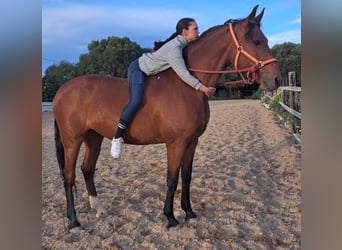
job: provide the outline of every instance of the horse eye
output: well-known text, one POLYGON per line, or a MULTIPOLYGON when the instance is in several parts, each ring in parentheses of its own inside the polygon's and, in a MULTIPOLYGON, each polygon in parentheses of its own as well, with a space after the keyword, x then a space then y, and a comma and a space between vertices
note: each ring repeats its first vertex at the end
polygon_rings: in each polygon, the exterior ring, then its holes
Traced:
POLYGON ((260 40, 253 40, 253 43, 256 45, 260 45, 261 44, 260 40))

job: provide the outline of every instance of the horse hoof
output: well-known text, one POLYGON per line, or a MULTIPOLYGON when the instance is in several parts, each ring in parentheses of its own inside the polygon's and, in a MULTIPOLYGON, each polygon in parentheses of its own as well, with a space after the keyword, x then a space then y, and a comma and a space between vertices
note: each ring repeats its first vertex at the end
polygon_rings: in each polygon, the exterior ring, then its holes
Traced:
POLYGON ((165 227, 168 229, 173 228, 180 227, 180 225, 178 221, 174 219, 174 220, 169 221, 168 225, 165 227))
POLYGON ((192 211, 186 213, 185 221, 189 221, 187 220, 191 219, 197 218, 197 215, 192 211))
POLYGON ((74 227, 69 229, 69 232, 72 233, 80 233, 81 232, 81 228, 79 225, 78 227, 74 227))
POLYGON ((169 229, 174 230, 180 230, 182 227, 180 223, 179 225, 179 223, 175 225, 168 223, 167 227, 166 225, 167 230, 171 230, 169 229))

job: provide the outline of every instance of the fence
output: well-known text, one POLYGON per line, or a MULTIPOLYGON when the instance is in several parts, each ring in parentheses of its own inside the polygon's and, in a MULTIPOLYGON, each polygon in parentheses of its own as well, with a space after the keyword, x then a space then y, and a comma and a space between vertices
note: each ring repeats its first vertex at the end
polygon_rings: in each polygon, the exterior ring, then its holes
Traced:
POLYGON ((45 112, 52 111, 52 102, 42 102, 42 112, 45 112))
MULTIPOLYGON (((269 92, 264 92, 264 96, 270 99, 275 95, 279 94, 279 90, 282 94, 282 99, 278 102, 284 110, 288 111, 287 112, 301 120, 301 87, 299 86, 295 86, 296 84, 296 80, 295 72, 289 72, 288 75, 288 86, 280 86, 277 91, 269 92)), ((300 134, 295 133, 295 136, 298 141, 301 142, 300 134)))
POLYGON ((280 89, 278 90, 283 91, 283 101, 279 101, 279 103, 286 111, 300 119, 301 119, 301 87, 289 86, 283 86, 278 88, 280 89))

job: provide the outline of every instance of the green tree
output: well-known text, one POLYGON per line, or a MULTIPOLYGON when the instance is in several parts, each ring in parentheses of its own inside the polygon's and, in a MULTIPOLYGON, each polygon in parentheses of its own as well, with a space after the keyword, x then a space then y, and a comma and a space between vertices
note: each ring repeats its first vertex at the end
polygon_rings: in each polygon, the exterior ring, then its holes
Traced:
POLYGON ((45 70, 45 74, 42 80, 42 99, 45 100, 49 100, 53 99, 54 96, 59 87, 68 80, 77 76, 77 70, 75 65, 71 63, 65 61, 61 61, 60 63, 56 65, 56 64, 50 66, 45 70))
POLYGON ((77 72, 76 67, 74 64, 65 61, 61 61, 58 65, 55 64, 50 66, 46 69, 45 74, 43 78, 43 82, 48 82, 60 85, 67 81, 68 80, 75 77, 77 72))
POLYGON ((282 76, 287 78, 288 72, 293 71, 296 73, 296 81, 300 86, 301 74, 301 44, 295 44, 290 42, 286 42, 286 43, 274 45, 271 50, 273 54, 276 58, 279 64, 282 76))
POLYGON ((47 82, 43 82, 42 85, 42 100, 45 101, 49 101, 53 100, 53 98, 55 94, 59 87, 57 84, 55 84, 47 82))
POLYGON ((131 61, 136 58, 140 56, 142 53, 147 51, 149 49, 142 49, 136 42, 131 42, 129 38, 125 37, 121 38, 113 36, 99 41, 92 41, 88 46, 89 54, 82 54, 80 57, 80 61, 78 65, 78 71, 80 74, 91 73, 121 77, 126 77, 127 69, 131 61))
POLYGON ((126 77, 127 69, 132 60, 139 57, 141 54, 151 50, 142 48, 136 43, 130 41, 127 37, 121 38, 112 36, 98 41, 92 41, 88 46, 88 53, 80 55, 78 64, 72 64, 65 61, 52 65, 46 69, 45 74, 42 80, 43 96, 43 100, 47 100, 52 99, 60 86, 68 80, 80 75, 91 74, 95 74, 108 75, 120 77, 126 77))

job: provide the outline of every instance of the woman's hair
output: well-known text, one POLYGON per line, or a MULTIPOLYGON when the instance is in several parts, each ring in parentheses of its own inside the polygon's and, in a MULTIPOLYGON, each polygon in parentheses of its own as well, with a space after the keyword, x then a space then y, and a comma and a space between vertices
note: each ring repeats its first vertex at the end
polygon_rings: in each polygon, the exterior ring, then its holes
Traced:
POLYGON ((166 43, 182 33, 183 29, 188 29, 189 25, 190 27, 191 22, 195 22, 195 19, 186 17, 188 18, 183 18, 179 20, 176 26, 176 32, 174 33, 168 38, 164 41, 156 41, 154 42, 154 46, 153 50, 155 51, 159 49, 161 47, 166 43))

